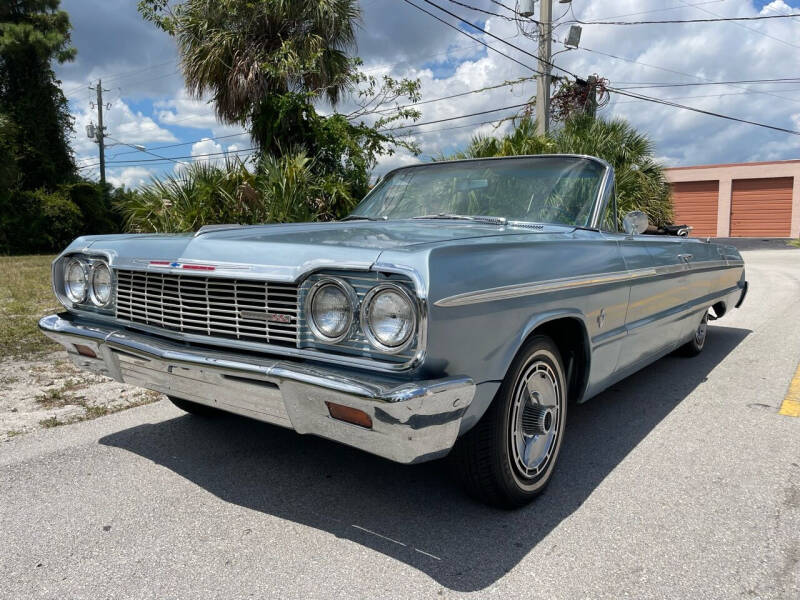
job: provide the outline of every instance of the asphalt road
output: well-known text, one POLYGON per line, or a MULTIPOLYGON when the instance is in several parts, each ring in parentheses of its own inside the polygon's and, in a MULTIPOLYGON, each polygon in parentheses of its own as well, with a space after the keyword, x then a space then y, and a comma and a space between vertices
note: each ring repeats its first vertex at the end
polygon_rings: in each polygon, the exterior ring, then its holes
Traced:
POLYGON ((464 497, 442 462, 407 468, 328 442, 235 417, 209 423, 186 415, 164 402, 87 422, 22 436, 0 446, 0 595, 4 598, 436 598, 466 595, 481 598, 800 598, 800 419, 777 414, 800 357, 800 251, 770 251, 746 253, 751 290, 744 307, 712 325, 705 351, 698 359, 666 358, 571 412, 559 467, 547 492, 533 505, 514 513, 488 509, 464 497))

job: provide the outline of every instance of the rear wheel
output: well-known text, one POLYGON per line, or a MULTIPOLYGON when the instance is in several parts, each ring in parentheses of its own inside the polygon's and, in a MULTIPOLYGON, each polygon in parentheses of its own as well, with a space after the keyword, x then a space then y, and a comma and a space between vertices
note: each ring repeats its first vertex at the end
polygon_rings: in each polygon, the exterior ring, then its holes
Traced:
POLYGON ((526 343, 517 356, 490 407, 477 425, 460 439, 454 451, 454 460, 469 494, 488 504, 504 508, 515 508, 527 504, 543 491, 550 480, 563 438, 566 418, 566 390, 563 364, 558 350, 550 338, 536 335, 526 343))
POLYGON ((167 398, 177 407, 186 412, 196 416, 209 417, 213 417, 217 416, 221 413, 218 409, 191 401, 186 400, 170 396, 167 398))
POLYGON ((703 315, 692 339, 682 346, 678 348, 677 353, 683 356, 690 357, 699 355, 702 351, 704 347, 708 331, 708 311, 706 310, 703 315))

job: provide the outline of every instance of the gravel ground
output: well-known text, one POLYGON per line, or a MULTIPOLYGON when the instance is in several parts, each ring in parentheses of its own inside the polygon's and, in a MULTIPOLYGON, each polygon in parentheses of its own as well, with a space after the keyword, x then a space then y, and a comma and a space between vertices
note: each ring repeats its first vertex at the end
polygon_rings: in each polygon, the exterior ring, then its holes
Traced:
POLYGON ((711 325, 704 354, 691 360, 668 356, 583 405, 571 408, 559 464, 548 491, 529 507, 513 512, 493 510, 468 500, 450 477, 446 461, 403 467, 327 441, 235 417, 206 420, 184 415, 165 400, 93 420, 15 437, 0 447, 0 594, 9 598, 455 598, 710 598, 800 599, 800 419, 777 414, 800 357, 800 253, 772 250, 745 253, 751 288, 745 306, 711 325))
POLYGON ((92 374, 75 367, 63 350, 35 358, 25 357, 6 358, 0 362, 0 443, 22 434, 45 428, 68 424, 108 414, 132 407, 157 401, 161 396, 156 393, 116 382, 108 378, 92 374))

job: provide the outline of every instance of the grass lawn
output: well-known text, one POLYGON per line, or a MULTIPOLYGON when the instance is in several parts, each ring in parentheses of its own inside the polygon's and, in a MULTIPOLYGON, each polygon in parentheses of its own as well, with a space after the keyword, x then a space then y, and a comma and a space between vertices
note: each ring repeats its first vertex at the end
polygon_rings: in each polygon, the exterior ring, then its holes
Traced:
POLYGON ((51 341, 39 332, 37 324, 40 317, 58 310, 60 306, 52 291, 50 281, 50 267, 54 256, 44 255, 0 257, 0 358, 23 355, 58 349, 58 345, 51 341))

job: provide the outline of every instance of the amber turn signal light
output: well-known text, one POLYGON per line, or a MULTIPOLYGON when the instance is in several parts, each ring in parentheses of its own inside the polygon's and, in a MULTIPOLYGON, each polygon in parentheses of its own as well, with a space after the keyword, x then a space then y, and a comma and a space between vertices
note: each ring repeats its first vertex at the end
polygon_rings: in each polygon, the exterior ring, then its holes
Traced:
POLYGON ((361 410, 330 402, 326 402, 330 416, 335 419, 343 421, 370 429, 372 428, 372 419, 367 413, 361 410))
POLYGON ((79 344, 74 344, 75 350, 81 355, 91 358, 97 358, 96 353, 92 349, 87 346, 79 344))

